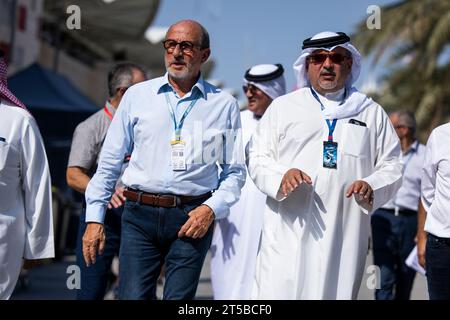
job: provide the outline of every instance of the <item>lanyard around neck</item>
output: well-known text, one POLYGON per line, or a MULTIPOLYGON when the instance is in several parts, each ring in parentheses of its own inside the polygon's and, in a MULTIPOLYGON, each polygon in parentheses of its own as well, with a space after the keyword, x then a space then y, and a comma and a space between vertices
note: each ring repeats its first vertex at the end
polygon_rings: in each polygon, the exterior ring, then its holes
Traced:
POLYGON ((108 110, 107 106, 105 104, 104 109, 104 111, 107 116, 110 120, 111 122, 113 118, 113 117, 112 113, 108 110))
POLYGON ((199 97, 199 95, 196 96, 191 102, 188 107, 183 114, 179 122, 177 124, 175 113, 174 111, 167 91, 166 90, 165 95, 166 100, 169 110, 170 114, 171 114, 174 125, 175 133, 175 139, 178 141, 182 140, 181 139, 181 130, 183 126, 184 122, 185 119, 194 106, 197 101, 198 101, 199 97))
MULTIPOLYGON (((326 119, 326 121, 329 131, 328 137, 328 141, 332 142, 333 140, 333 134, 336 126, 337 120, 338 119, 329 120, 331 119, 326 119)), ((313 96, 319 103, 321 108, 321 110, 322 112, 325 108, 319 97, 315 91, 313 90, 311 86, 310 85, 310 89, 313 96)), ((339 106, 343 104, 345 100, 346 92, 346 88, 344 92, 344 97, 342 101, 340 102, 339 106)))

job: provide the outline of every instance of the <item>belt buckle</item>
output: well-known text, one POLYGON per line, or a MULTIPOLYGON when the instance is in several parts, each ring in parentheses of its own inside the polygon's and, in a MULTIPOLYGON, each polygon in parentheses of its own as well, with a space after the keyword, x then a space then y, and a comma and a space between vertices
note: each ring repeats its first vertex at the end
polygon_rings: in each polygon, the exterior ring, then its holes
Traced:
POLYGON ((172 207, 178 207, 176 206, 180 205, 181 201, 179 197, 175 195, 173 195, 173 202, 172 207))
POLYGON ((139 204, 141 204, 142 199, 143 191, 139 191, 137 192, 138 196, 137 201, 135 201, 139 204))

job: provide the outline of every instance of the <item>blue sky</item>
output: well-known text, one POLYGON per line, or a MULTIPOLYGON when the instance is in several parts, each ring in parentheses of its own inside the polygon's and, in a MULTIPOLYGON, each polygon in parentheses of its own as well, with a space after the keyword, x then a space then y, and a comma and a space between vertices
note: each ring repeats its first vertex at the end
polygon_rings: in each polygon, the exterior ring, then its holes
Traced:
MULTIPOLYGON (((306 38, 325 30, 345 32, 349 34, 353 32, 358 22, 368 17, 367 9, 368 5, 383 5, 395 2, 391 0, 378 0, 374 1, 358 0, 335 1, 327 0, 306 1, 300 0, 280 0, 276 1, 260 0, 161 0, 159 10, 152 26, 161 27, 168 26, 174 22, 183 19, 193 19, 198 21, 206 27, 210 34, 211 39, 212 57, 215 62, 215 67, 212 73, 211 78, 223 81, 225 86, 233 89, 240 90, 244 72, 253 65, 263 63, 282 63, 285 69, 288 90, 292 89, 295 83, 292 65, 299 55, 302 41, 306 38)), ((357 86, 361 86, 374 72, 368 59, 364 59, 363 64, 363 69, 357 86)), ((383 21, 383 17, 381 13, 381 28, 383 21)))

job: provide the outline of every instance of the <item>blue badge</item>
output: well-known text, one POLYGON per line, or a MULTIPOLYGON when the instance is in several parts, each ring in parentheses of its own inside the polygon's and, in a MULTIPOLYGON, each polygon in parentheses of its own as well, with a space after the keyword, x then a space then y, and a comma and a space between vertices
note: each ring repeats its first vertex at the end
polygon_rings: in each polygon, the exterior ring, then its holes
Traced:
POLYGON ((337 149, 338 145, 336 142, 328 141, 324 141, 323 144, 324 144, 323 153, 323 167, 328 168, 336 169, 337 167, 337 149))

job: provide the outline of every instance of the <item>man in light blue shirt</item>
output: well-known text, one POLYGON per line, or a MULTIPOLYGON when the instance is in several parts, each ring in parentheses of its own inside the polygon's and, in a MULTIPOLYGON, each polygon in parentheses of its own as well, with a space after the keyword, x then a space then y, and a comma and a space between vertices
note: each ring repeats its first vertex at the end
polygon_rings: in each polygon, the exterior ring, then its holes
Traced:
POLYGON ((375 291, 375 299, 380 300, 409 300, 416 272, 406 265, 405 261, 415 246, 415 238, 417 231, 418 210, 422 209, 420 205, 421 177, 425 154, 425 146, 419 143, 415 138, 416 124, 414 114, 408 111, 398 111, 390 114, 390 119, 399 137, 402 151, 401 157, 404 165, 402 185, 394 197, 379 209, 375 211, 371 218, 374 262, 381 270, 381 287, 375 291))
POLYGON ((135 85, 128 89, 112 122, 105 140, 96 173, 90 182, 86 191, 86 220, 88 224, 83 240, 83 253, 87 266, 95 262, 97 253, 102 253, 105 241, 103 224, 105 210, 119 175, 124 155, 131 153, 131 160, 121 179, 127 188, 124 194, 127 199, 122 219, 122 236, 120 252, 119 299, 156 299, 156 283, 162 264, 166 264, 166 277, 163 299, 192 299, 195 295, 202 265, 211 241, 214 220, 226 217, 229 213, 229 208, 238 200, 246 175, 241 134, 238 102, 231 96, 203 80, 199 68, 210 56, 209 36, 205 28, 193 20, 183 20, 170 27, 163 42, 167 72, 165 76, 135 85))

